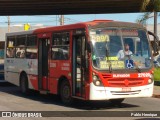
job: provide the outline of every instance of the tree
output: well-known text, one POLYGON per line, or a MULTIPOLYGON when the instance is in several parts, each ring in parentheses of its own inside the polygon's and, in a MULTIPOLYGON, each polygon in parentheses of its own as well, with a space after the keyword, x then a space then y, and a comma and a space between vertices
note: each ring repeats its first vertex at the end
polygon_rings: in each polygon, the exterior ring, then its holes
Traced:
POLYGON ((141 11, 144 12, 152 12, 156 11, 156 12, 160 11, 160 0, 143 0, 142 6, 141 7, 141 11))
POLYGON ((149 18, 153 17, 153 16, 149 16, 152 14, 150 13, 154 13, 154 28, 154 32, 157 36, 157 16, 158 16, 157 12, 160 11, 160 0, 144 0, 142 5, 141 10, 143 12, 147 12, 145 13, 138 19, 137 20, 138 23, 146 24, 146 22, 149 18))

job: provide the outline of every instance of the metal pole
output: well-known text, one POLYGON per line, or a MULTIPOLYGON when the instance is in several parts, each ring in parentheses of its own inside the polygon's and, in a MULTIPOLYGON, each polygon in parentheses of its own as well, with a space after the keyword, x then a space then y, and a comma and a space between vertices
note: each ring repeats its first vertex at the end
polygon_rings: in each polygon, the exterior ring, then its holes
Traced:
POLYGON ((8 16, 8 32, 10 32, 10 16, 8 16))
POLYGON ((157 35, 157 12, 154 11, 154 34, 157 35))
POLYGON ((58 16, 56 14, 56 27, 57 25, 57 18, 58 16))
POLYGON ((60 25, 64 25, 64 15, 60 15, 60 25))

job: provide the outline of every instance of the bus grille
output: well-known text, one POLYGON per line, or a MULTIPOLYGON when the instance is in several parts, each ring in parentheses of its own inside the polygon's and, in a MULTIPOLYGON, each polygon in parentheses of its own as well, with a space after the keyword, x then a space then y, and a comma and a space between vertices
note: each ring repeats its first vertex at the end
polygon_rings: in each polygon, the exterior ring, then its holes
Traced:
POLYGON ((112 78, 112 75, 108 74, 102 74, 102 76, 104 79, 111 78, 112 78))
POLYGON ((140 86, 144 84, 144 79, 142 78, 116 78, 118 79, 112 78, 114 79, 108 79, 108 86, 113 87, 129 87, 140 86))
POLYGON ((112 95, 135 95, 140 93, 141 91, 142 90, 139 90, 135 91, 128 91, 124 92, 120 91, 111 91, 112 95))

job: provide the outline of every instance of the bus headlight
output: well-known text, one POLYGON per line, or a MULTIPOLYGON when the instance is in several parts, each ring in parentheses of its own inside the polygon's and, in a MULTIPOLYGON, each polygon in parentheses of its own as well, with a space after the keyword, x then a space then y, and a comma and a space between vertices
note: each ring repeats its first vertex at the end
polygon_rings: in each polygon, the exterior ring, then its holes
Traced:
POLYGON ((148 84, 150 84, 154 81, 152 79, 148 79, 148 84))
POLYGON ((93 82, 95 86, 102 86, 102 82, 101 81, 97 75, 93 75, 92 80, 93 78, 93 82))
POLYGON ((95 74, 93 77, 93 81, 97 81, 98 79, 98 78, 95 74))
POLYGON ((151 84, 153 81, 153 77, 154 79, 153 74, 151 74, 150 78, 148 80, 148 84, 151 84))

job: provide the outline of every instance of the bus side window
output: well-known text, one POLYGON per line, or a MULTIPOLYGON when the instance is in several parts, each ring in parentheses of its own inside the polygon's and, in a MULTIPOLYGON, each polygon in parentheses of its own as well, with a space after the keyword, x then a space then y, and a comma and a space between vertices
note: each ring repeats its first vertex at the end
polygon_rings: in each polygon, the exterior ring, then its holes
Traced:
POLYGON ((37 54, 35 53, 27 52, 26 54, 26 58, 31 59, 36 59, 37 58, 37 54))
POLYGON ((51 58, 54 60, 68 60, 69 58, 69 32, 64 32, 60 33, 55 33, 53 34, 52 45, 52 54, 51 58))
POLYGON ((25 48, 16 48, 16 57, 19 58, 24 58, 25 56, 25 48))
POLYGON ((52 51, 52 59, 55 60, 67 60, 68 58, 68 54, 63 51, 63 49, 57 48, 55 48, 59 50, 57 51, 52 51))
POLYGON ((37 57, 36 53, 31 53, 30 58, 30 59, 34 59, 37 58, 37 57))
POLYGON ((7 52, 6 53, 8 54, 6 54, 8 58, 14 57, 14 48, 7 48, 7 52))
POLYGON ((17 35, 16 40, 16 57, 19 58, 24 58, 26 54, 26 49, 25 51, 26 47, 26 35, 17 35))
POLYGON ((38 50, 37 47, 37 36, 35 35, 28 35, 27 38, 26 53, 26 58, 31 59, 36 59, 37 57, 38 50))
POLYGON ((59 55, 58 52, 54 51, 52 53, 52 59, 54 60, 58 60, 59 59, 59 55))

